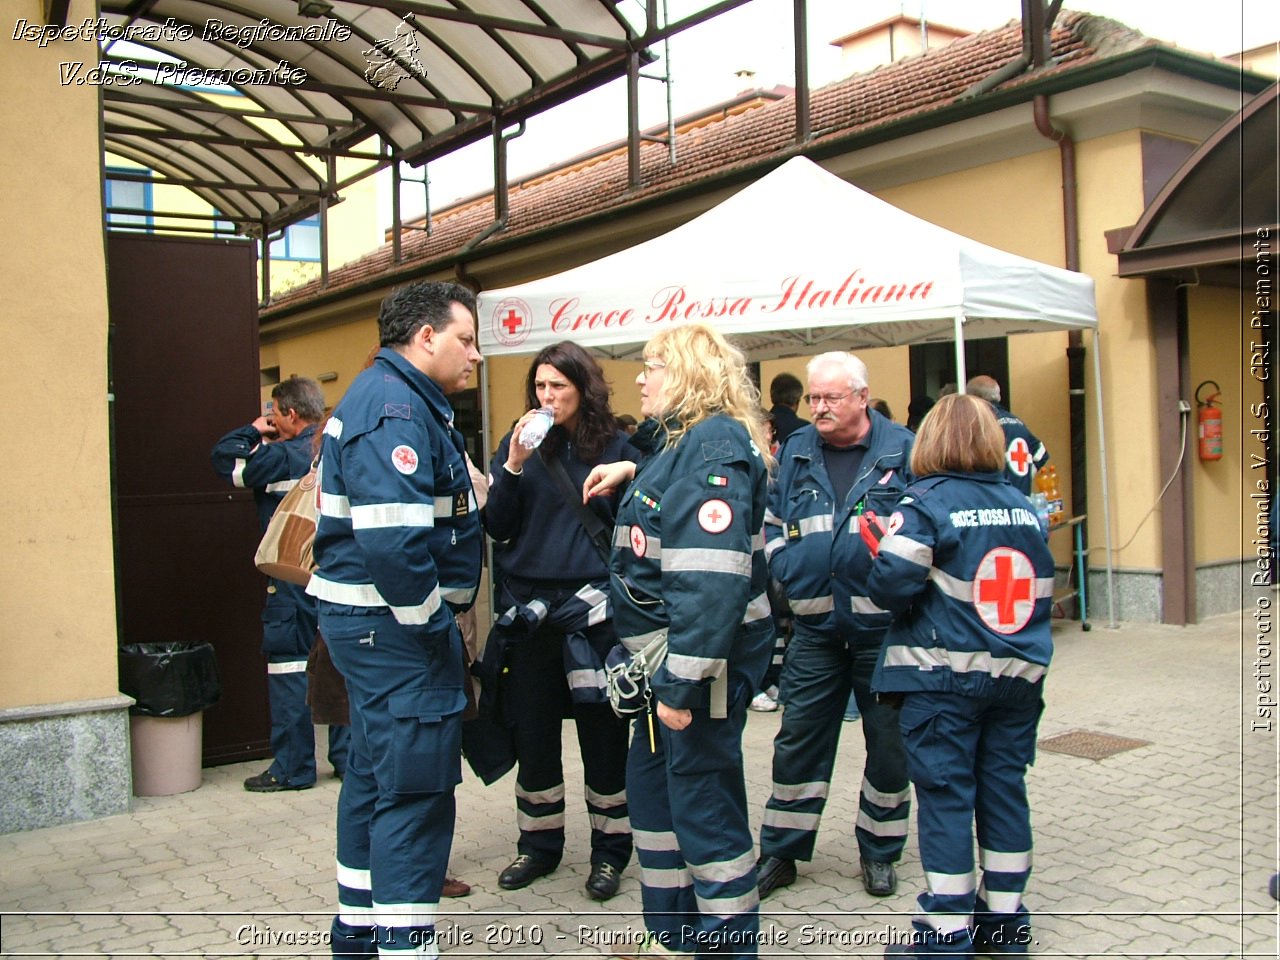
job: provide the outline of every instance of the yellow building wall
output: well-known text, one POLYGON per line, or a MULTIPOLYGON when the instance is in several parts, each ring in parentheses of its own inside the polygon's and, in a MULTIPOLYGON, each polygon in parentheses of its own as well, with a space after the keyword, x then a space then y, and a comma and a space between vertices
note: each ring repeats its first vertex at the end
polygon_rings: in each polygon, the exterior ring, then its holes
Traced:
MULTIPOLYGON (((1141 132, 1134 130, 1083 143, 1078 146, 1080 197, 1081 268, 1095 278, 1100 325, 1103 408, 1110 492, 1111 529, 1115 567, 1154 570, 1160 569, 1161 529, 1157 513, 1144 520, 1160 493, 1156 362, 1152 328, 1148 315, 1145 281, 1118 279, 1116 257, 1106 249, 1105 231, 1134 224, 1143 212, 1141 132)), ((1104 561, 1103 491, 1096 410, 1092 336, 1086 336, 1086 421, 1089 456, 1090 511, 1089 532, 1095 568, 1104 561)))
MULTIPOLYGON (((376 317, 370 316, 357 321, 310 332, 300 336, 263 344, 260 348, 260 365, 264 368, 279 367, 281 380, 294 376, 318 379, 321 374, 337 373, 336 379, 320 382, 327 409, 335 406, 362 368, 369 354, 379 343, 376 317)), ((264 403, 271 398, 272 384, 263 384, 262 399, 264 403)))
MULTIPOLYGON (((109 469, 107 383, 107 306, 102 226, 98 90, 93 86, 58 85, 58 63, 77 58, 96 63, 98 50, 93 42, 60 41, 45 47, 4 37, 0 42, 0 94, 6 105, 6 132, 0 139, 0 234, 5 237, 6 253, 0 260, 0 286, 4 291, 5 350, 0 351, 0 403, 10 427, 0 433, 0 500, 5 504, 0 572, 0 708, 90 700, 117 696, 116 633, 109 469)), ((44 23, 43 4, 35 0, 16 0, 4 7, 12 18, 44 23)), ((96 16, 95 3, 77 0, 69 8, 68 23, 96 16)))
MULTIPOLYGON (((1258 438, 1247 433, 1264 425, 1249 409, 1263 400, 1262 384, 1250 374, 1250 344, 1262 338, 1249 339, 1249 330, 1241 324, 1240 296, 1235 290, 1201 287, 1188 290, 1189 342, 1191 391, 1208 379, 1216 382, 1220 388, 1224 456, 1218 461, 1202 461, 1198 455, 1198 410, 1192 396, 1187 398, 1193 405, 1188 426, 1193 446, 1185 468, 1191 472, 1194 494, 1194 531, 1198 560, 1210 562, 1257 555, 1256 547, 1251 543, 1257 508, 1249 493, 1258 492, 1255 481, 1267 471, 1251 468, 1250 452, 1262 455, 1265 448, 1258 438)), ((1208 385, 1201 392, 1202 400, 1216 391, 1208 385)))

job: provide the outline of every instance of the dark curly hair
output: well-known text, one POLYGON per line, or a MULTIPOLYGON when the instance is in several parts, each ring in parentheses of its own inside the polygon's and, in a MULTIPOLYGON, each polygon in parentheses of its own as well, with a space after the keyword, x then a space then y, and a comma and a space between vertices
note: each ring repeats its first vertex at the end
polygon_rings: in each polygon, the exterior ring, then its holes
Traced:
POLYGON ((476 308, 476 296, 467 288, 453 282, 420 282, 394 290, 381 303, 378 321, 381 347, 393 347, 405 345, 422 326, 428 325, 437 330, 444 329, 452 320, 452 304, 458 302, 474 316, 476 308))
MULTIPOLYGON (((545 364, 553 366, 571 382, 579 392, 579 412, 575 435, 570 438, 576 449, 576 455, 582 462, 592 462, 601 455, 609 442, 617 432, 617 424, 610 407, 608 386, 598 362, 580 346, 570 341, 562 341, 543 348, 530 363, 526 380, 526 407, 531 410, 540 406, 535 387, 538 366, 545 364)), ((557 425, 540 448, 545 454, 554 454, 563 440, 566 431, 557 425)))

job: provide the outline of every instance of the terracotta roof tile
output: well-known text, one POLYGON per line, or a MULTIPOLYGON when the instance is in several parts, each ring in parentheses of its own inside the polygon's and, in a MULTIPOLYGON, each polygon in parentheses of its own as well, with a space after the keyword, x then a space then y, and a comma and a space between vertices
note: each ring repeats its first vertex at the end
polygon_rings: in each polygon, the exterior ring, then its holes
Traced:
MULTIPOLYGON (((557 175, 538 175, 510 186, 508 223, 497 236, 506 240, 636 202, 796 147, 794 94, 700 125, 677 139, 678 163, 671 166, 665 144, 643 141, 640 148, 642 188, 629 191, 626 150, 583 161, 557 175)), ((1018 56, 1022 51, 1021 24, 1015 20, 1004 27, 961 38, 948 45, 813 90, 810 95, 810 128, 813 141, 863 132, 950 105, 971 86, 1018 56)), ((433 215, 431 234, 421 229, 402 231, 402 263, 394 265, 390 243, 357 260, 329 271, 327 288, 315 280, 283 293, 261 311, 263 320, 399 270, 429 271, 435 263, 455 254, 494 221, 492 196, 440 210, 433 215)), ((1052 33, 1052 64, 1033 74, 1024 73, 1001 85, 1004 90, 1050 73, 1077 69, 1101 57, 1155 42, 1113 21, 1080 13, 1062 12, 1052 33)))

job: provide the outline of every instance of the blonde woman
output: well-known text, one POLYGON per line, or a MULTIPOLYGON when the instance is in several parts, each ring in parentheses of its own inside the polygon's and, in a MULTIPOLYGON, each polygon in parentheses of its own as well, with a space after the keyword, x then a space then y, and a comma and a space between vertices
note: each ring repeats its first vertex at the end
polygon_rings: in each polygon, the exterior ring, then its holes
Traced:
POLYGON ((756 956, 759 902, 743 772, 741 741, 747 708, 769 661, 773 640, 762 537, 769 459, 757 390, 748 379, 742 354, 711 327, 695 323, 663 331, 646 344, 639 384, 644 422, 631 441, 648 456, 638 464, 611 464, 596 468, 584 484, 584 497, 594 496, 633 478, 618 507, 610 575, 615 624, 622 643, 634 652, 665 631, 668 655, 653 677, 650 709, 636 720, 627 765, 631 823, 640 867, 645 922, 654 949, 693 953, 729 951, 744 957, 756 956))

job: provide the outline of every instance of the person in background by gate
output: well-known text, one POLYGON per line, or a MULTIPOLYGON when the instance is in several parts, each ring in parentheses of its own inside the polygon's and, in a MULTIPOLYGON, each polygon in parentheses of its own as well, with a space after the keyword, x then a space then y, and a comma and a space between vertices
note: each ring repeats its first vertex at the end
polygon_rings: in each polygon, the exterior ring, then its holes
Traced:
POLYGON ((511 727, 518 770, 515 785, 518 854, 497 880, 503 889, 518 890, 559 867, 565 844, 565 787, 562 760, 562 721, 567 716, 574 719, 583 766, 586 806, 591 828, 591 869, 584 888, 590 898, 601 901, 613 898, 632 853, 626 786, 626 722, 610 708, 603 682, 603 660, 617 641, 608 596, 608 545, 617 505, 617 498, 597 497, 585 508, 580 502, 582 484, 594 465, 638 458, 610 409, 608 386, 598 363, 581 347, 567 340, 544 348, 532 360, 526 377, 526 412, 498 445, 483 519, 488 534, 500 543, 501 587, 494 609, 500 614, 486 643, 486 658, 503 656, 499 695, 503 718, 511 727), (553 424, 542 443, 532 450, 519 441, 541 407, 553 410, 553 424))
POLYGON ((466 704, 464 644, 453 615, 474 603, 481 573, 482 533, 463 442, 446 396, 465 389, 478 363, 474 294, 456 283, 422 282, 399 288, 383 299, 378 319, 381 348, 371 367, 358 374, 325 427, 320 470, 320 509, 314 549, 317 569, 306 589, 319 600, 320 626, 334 663, 347 682, 353 739, 338 807, 336 852, 339 909, 331 928, 333 954, 370 958, 438 956, 435 922, 455 830, 455 787, 461 780, 461 718, 466 704))
POLYGON ((1005 472, 1011 484, 1026 496, 1032 493, 1034 474, 1049 463, 1049 455, 1045 446, 1030 430, 1024 422, 1001 405, 1001 389, 995 378, 979 374, 966 383, 966 393, 980 397, 991 405, 1005 438, 1006 463, 1005 472))
POLYGON ((634 652, 665 633, 667 656, 653 674, 651 707, 635 720, 627 767, 631 817, 639 862, 645 923, 655 950, 756 957, 759 937, 758 895, 743 769, 742 738, 748 704, 767 666, 773 641, 761 531, 767 498, 768 452, 756 388, 748 378, 743 355, 710 326, 694 323, 664 330, 644 346, 640 411, 648 418, 632 440, 647 454, 645 461, 595 468, 583 488, 584 500, 635 476, 619 507, 610 572, 617 630, 625 647, 634 652))
MULTIPOLYGON (((271 723, 270 740, 273 756, 269 769, 244 781, 244 789, 258 793, 307 789, 316 783, 314 726, 307 702, 306 664, 317 630, 316 604, 303 587, 270 578, 263 614, 263 651, 267 659, 267 685, 271 723)), ((225 435, 215 445, 210 456, 216 472, 235 487, 252 489, 263 532, 283 497, 310 469, 313 458, 313 438, 324 415, 324 396, 318 383, 308 378, 292 377, 272 389, 272 412, 258 416, 254 421, 225 435)), ((349 727, 330 724, 328 731, 328 758, 339 780, 346 770, 349 727)))
POLYGON ((917 801, 917 832, 926 885, 913 926, 916 937, 911 945, 889 947, 885 956, 972 957, 974 949, 996 954, 1026 954, 1030 943, 1030 917, 1021 900, 1031 868, 1032 837, 1024 771, 1034 760, 1037 727, 1043 708, 1043 684, 1052 653, 1050 623, 1055 566, 1033 509, 1005 479, 1005 437, 988 403, 975 396, 955 395, 942 398, 923 421, 910 458, 914 480, 891 517, 867 583, 871 600, 894 614, 872 685, 881 696, 901 699, 901 730, 917 801), (973 851, 975 826, 981 877, 975 875, 973 851))

